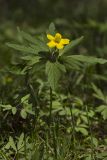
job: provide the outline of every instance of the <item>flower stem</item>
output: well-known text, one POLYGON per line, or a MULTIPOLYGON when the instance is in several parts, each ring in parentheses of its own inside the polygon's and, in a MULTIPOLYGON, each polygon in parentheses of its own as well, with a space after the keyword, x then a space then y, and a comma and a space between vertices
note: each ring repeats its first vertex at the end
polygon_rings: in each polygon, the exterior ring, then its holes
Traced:
POLYGON ((90 136, 91 140, 90 138, 91 146, 91 156, 92 160, 95 160, 94 153, 94 149, 93 138, 91 124, 89 118, 88 109, 86 104, 86 111, 88 122, 90 132, 90 136))
POLYGON ((35 113, 34 124, 34 128, 33 128, 35 132, 36 128, 36 125, 39 112, 38 108, 37 108, 39 105, 39 101, 37 97, 38 97, 37 94, 36 94, 32 84, 30 82, 30 78, 29 80, 30 77, 29 72, 28 70, 25 76, 25 84, 27 87, 32 99, 32 103, 35 107, 35 113))
MULTIPOLYGON (((54 126, 52 126, 53 142, 53 145, 55 157, 57 160, 57 142, 56 133, 55 129, 55 123, 53 123, 54 125, 54 126)), ((52 89, 50 86, 50 104, 49 117, 49 127, 50 131, 49 132, 50 136, 51 136, 50 132, 51 134, 51 123, 53 122, 52 118, 52 89)))
MULTIPOLYGON (((50 109, 49 109, 49 124, 51 124, 51 121, 52 121, 52 88, 50 87, 50 109)), ((51 126, 49 125, 49 126, 51 126)))
POLYGON ((88 76, 89 78, 88 71, 90 69, 86 68, 84 75, 84 86, 86 86, 84 89, 84 96, 85 100, 86 112, 87 117, 88 121, 89 130, 90 134, 90 139, 91 137, 90 141, 91 145, 91 159, 94 160, 95 160, 94 151, 93 137, 92 131, 91 124, 89 117, 89 111, 87 106, 88 102, 88 97, 85 95, 89 95, 88 94, 87 90, 88 92, 88 86, 90 86, 90 83, 89 82, 91 81, 91 77, 89 81, 88 76))
POLYGON ((76 141, 75 128, 75 123, 74 119, 73 112, 72 113, 73 105, 72 108, 70 107, 71 116, 72 124, 72 131, 71 142, 73 137, 73 153, 74 159, 77 159, 77 152, 76 145, 76 141))

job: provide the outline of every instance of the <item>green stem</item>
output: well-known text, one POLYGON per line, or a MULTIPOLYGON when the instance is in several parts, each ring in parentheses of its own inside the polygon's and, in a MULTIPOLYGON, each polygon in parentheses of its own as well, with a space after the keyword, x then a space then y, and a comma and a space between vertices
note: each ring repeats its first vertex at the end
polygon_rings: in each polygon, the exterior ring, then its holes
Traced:
POLYGON ((93 138, 91 125, 89 117, 87 105, 86 106, 86 111, 88 122, 90 133, 91 140, 90 138, 91 146, 91 156, 92 160, 95 160, 94 153, 94 149, 93 138))
MULTIPOLYGON (((54 151, 55 157, 57 160, 57 144, 56 137, 55 124, 54 125, 52 129, 53 133, 53 141, 54 151)), ((49 117, 49 129, 51 127, 52 119, 52 88, 50 86, 50 104, 49 117)))
POLYGON ((37 119, 39 112, 38 108, 37 107, 39 106, 39 102, 37 96, 37 92, 36 94, 32 84, 30 82, 29 76, 30 78, 29 73, 29 71, 27 71, 25 78, 25 83, 32 98, 32 103, 34 107, 35 105, 35 112, 34 125, 34 129, 33 127, 35 133, 36 127, 37 119))
POLYGON ((76 155, 77 151, 76 146, 76 142, 75 129, 75 123, 74 119, 73 112, 72 113, 73 105, 72 108, 70 107, 71 116, 72 124, 72 131, 71 142, 73 137, 73 151, 74 159, 77 159, 77 153, 76 155))
POLYGON ((54 122, 53 131, 53 144, 55 156, 55 159, 57 159, 57 143, 56 130, 56 126, 54 122))
MULTIPOLYGON (((52 121, 52 88, 50 87, 50 110, 49 110, 49 124, 51 124, 51 121, 52 121)), ((49 126, 51 126, 49 125, 49 126)))
POLYGON ((27 155, 26 142, 26 135, 24 138, 24 148, 25 156, 25 160, 29 160, 27 159, 27 155))
MULTIPOLYGON (((87 105, 87 103, 88 97, 85 96, 85 100, 86 104, 85 102, 86 106, 85 104, 86 108, 86 112, 88 121, 89 130, 91 139, 90 138, 91 148, 91 159, 94 160, 95 160, 94 151, 93 137, 91 125, 90 121, 89 116, 87 105)), ((84 85, 86 85, 86 88, 84 88, 84 95, 89 95, 88 94, 87 90, 88 92, 88 87, 90 84, 89 83, 91 80, 91 76, 89 81, 88 77, 89 75, 88 76, 89 70, 89 68, 86 68, 84 76, 85 77, 84 80, 84 85)))

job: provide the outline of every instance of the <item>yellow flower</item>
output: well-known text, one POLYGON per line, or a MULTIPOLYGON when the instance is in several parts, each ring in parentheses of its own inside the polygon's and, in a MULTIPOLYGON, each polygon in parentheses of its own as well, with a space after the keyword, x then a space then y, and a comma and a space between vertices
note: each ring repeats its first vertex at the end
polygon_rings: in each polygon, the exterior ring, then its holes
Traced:
POLYGON ((53 36, 49 34, 47 34, 47 38, 51 41, 46 44, 50 47, 48 48, 52 48, 56 47, 58 49, 62 49, 65 47, 63 46, 69 44, 70 40, 68 39, 62 38, 62 35, 60 33, 56 33, 55 36, 53 36))

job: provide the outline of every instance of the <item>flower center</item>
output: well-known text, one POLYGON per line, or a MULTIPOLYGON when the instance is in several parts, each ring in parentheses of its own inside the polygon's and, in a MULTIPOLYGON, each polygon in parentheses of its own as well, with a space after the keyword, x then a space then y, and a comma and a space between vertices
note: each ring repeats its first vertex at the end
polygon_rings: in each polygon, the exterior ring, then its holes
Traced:
POLYGON ((60 37, 56 37, 55 40, 56 43, 60 43, 61 39, 60 37))
POLYGON ((56 43, 60 43, 62 37, 61 34, 57 33, 56 32, 55 38, 56 39, 54 39, 56 43))

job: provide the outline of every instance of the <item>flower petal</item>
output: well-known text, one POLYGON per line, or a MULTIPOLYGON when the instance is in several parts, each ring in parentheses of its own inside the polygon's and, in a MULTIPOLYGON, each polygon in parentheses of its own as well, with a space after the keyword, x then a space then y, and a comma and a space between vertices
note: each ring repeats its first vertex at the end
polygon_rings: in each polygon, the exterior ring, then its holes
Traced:
POLYGON ((69 44, 70 40, 68 39, 61 39, 61 43, 64 44, 69 44))
POLYGON ((62 37, 63 36, 59 33, 56 33, 55 35, 55 39, 61 39, 62 37))
POLYGON ((56 46, 58 49, 63 49, 64 45, 61 43, 57 43, 56 46))
POLYGON ((56 45, 57 44, 53 41, 48 42, 47 44, 50 48, 54 48, 56 45))
POLYGON ((54 40, 54 36, 53 36, 49 34, 47 34, 47 38, 50 40, 54 40))

